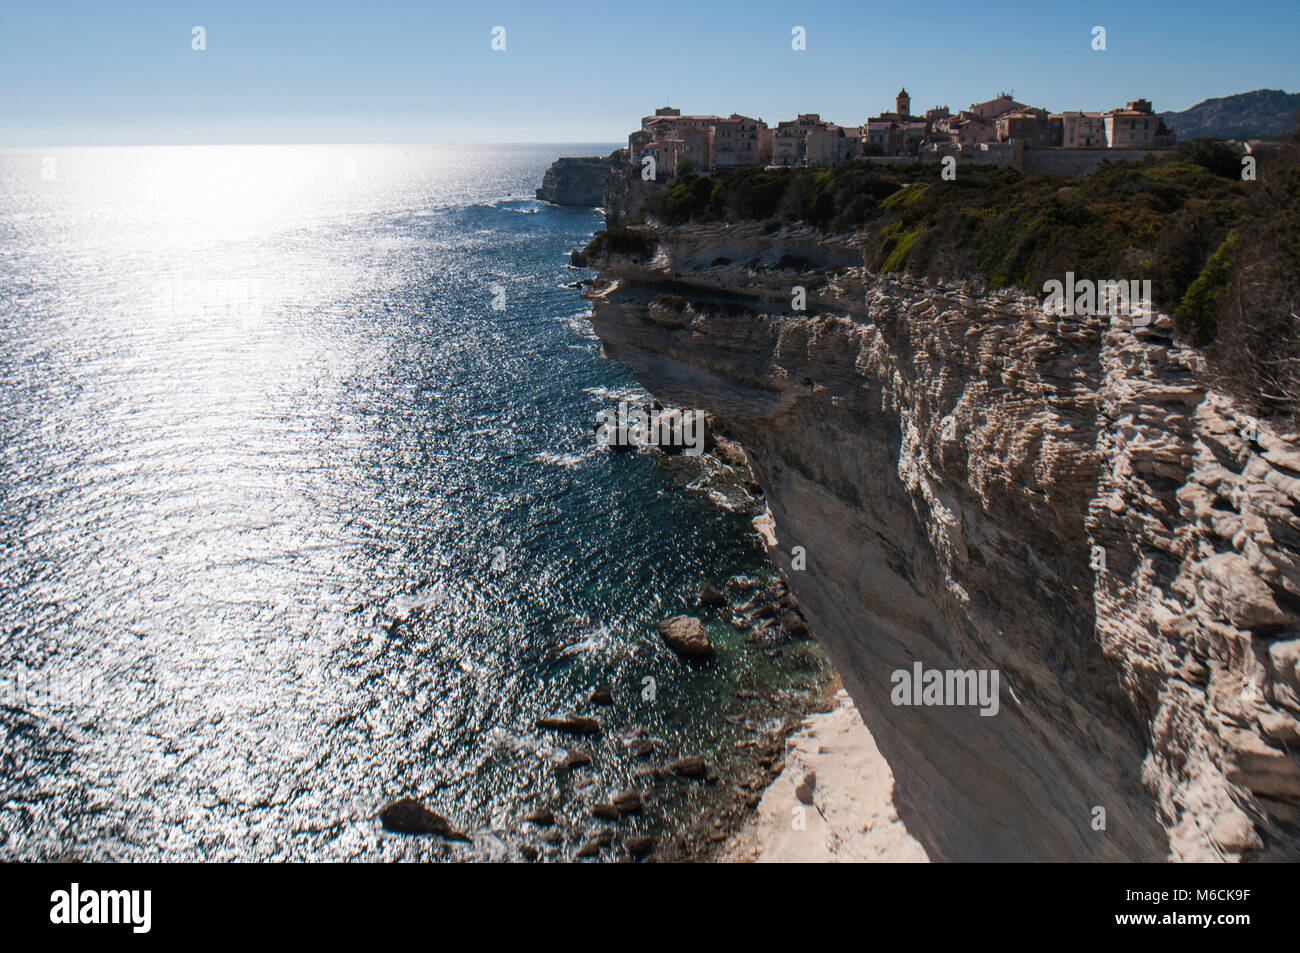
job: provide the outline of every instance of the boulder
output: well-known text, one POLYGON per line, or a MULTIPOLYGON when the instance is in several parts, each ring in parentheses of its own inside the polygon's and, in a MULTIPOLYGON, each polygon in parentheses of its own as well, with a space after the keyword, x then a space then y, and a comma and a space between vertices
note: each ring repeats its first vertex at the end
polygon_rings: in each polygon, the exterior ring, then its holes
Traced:
POLYGON ((723 593, 710 584, 706 582, 702 587, 700 595, 698 600, 700 605, 711 608, 719 608, 723 607, 728 603, 723 593))
POLYGON ((554 730, 567 733, 583 735, 592 735, 600 733, 600 725, 594 718, 579 716, 551 716, 537 719, 536 726, 540 729, 554 730))
POLYGON ((567 771, 580 766, 590 765, 592 759, 589 753, 581 749, 568 749, 564 758, 558 765, 558 769, 562 771, 567 771))
POLYGON ((654 841, 652 837, 641 835, 635 835, 627 838, 624 843, 628 851, 632 854, 638 856, 645 854, 652 848, 654 841))
POLYGON ((687 616, 676 616, 664 620, 658 623, 658 631, 665 644, 682 658, 693 660, 703 660, 712 656, 714 651, 701 622, 698 618, 687 616))
POLYGON ((634 758, 640 759, 648 756, 655 752, 655 743, 647 739, 634 739, 626 744, 627 749, 630 755, 634 758))
POLYGON ((612 835, 607 832, 603 832, 585 842, 578 850, 575 856, 582 858, 596 856, 601 848, 608 846, 612 841, 612 835))
POLYGON ((804 619, 797 612, 789 611, 782 615, 780 620, 782 627, 792 634, 798 636, 807 636, 810 631, 804 619))
POLYGON ((416 799, 410 798, 403 798, 386 806, 381 812, 380 819, 385 829, 396 832, 416 835, 435 834, 450 840, 467 842, 471 840, 467 835, 452 828, 447 819, 429 809, 416 799))
POLYGON ((620 814, 636 813, 642 811, 643 801, 640 792, 630 788, 618 794, 612 800, 612 804, 620 814))
POLYGON ((706 763, 699 757, 684 757, 667 764, 667 770, 676 776, 698 779, 706 777, 708 770, 706 763))

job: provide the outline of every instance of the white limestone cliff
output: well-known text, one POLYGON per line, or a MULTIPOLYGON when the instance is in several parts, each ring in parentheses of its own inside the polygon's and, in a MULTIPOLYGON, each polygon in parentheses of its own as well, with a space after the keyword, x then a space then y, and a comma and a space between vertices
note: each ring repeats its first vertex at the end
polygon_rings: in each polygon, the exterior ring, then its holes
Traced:
POLYGON ((646 227, 654 248, 645 258, 604 253, 590 259, 601 277, 587 293, 607 355, 630 365, 648 388, 668 403, 706 409, 745 448, 775 519, 776 557, 894 774, 898 814, 934 860, 1183 860, 1298 859, 1300 812, 1300 438, 1254 421, 1200 379, 1200 353, 1173 340, 1166 316, 1136 330, 1099 317, 1048 317, 1035 297, 866 271, 859 237, 748 223, 646 227), (998 715, 985 718, 973 707, 907 707, 891 703, 891 673, 918 661, 928 668, 997 669, 1002 691, 998 715), (791 310, 793 286, 807 289, 807 312, 791 310), (790 565, 795 546, 806 549, 806 570, 790 565))

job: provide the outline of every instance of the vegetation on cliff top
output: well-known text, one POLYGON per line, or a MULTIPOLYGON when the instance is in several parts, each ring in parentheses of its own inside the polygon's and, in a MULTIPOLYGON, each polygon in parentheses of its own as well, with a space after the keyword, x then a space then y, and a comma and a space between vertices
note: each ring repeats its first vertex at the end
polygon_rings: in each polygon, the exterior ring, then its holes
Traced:
POLYGON ((644 257, 652 252, 655 244, 652 235, 645 231, 621 225, 613 225, 597 232, 585 250, 588 255, 598 257, 604 254, 611 254, 635 257, 644 257))
MULTIPOLYGON (((1135 162, 1116 162, 1078 179, 1022 174, 1008 168, 959 165, 955 181, 941 180, 938 164, 889 165, 850 160, 832 168, 740 169, 706 175, 683 174, 644 207, 641 216, 667 222, 763 220, 806 224, 832 233, 863 229, 870 235, 865 264, 877 271, 900 271, 938 278, 980 277, 992 287, 1014 286, 1037 291, 1047 281, 1073 271, 1080 279, 1151 280, 1155 306, 1173 316, 1180 335, 1204 348, 1219 383, 1250 399, 1257 409, 1295 412, 1300 385, 1300 143, 1281 144, 1258 161, 1257 180, 1243 182, 1241 149, 1219 140, 1197 140, 1135 162)), ((591 249, 643 256, 653 251, 652 232, 623 226, 598 235, 591 249)))

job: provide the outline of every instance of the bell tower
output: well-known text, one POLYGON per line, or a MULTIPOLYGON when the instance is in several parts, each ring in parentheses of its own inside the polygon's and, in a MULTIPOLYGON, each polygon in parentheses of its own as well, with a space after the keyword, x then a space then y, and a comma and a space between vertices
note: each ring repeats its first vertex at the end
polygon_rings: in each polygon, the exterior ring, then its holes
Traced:
POLYGON ((910 97, 905 88, 902 88, 898 94, 896 100, 896 112, 901 117, 906 117, 910 116, 910 97))

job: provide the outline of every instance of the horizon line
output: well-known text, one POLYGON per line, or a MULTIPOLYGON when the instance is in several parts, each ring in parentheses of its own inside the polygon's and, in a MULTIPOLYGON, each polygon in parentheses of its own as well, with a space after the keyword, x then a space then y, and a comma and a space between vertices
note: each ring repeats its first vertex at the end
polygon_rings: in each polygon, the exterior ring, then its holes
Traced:
POLYGON ((375 140, 371 141, 293 141, 277 142, 255 141, 234 142, 230 141, 195 142, 151 142, 52 144, 38 144, 0 143, 0 149, 22 149, 26 150, 55 149, 116 148, 165 148, 263 146, 274 147, 297 146, 365 146, 457 148, 548 146, 604 146, 617 143, 618 149, 624 146, 617 140, 546 140, 467 141, 447 142, 408 142, 375 140))

